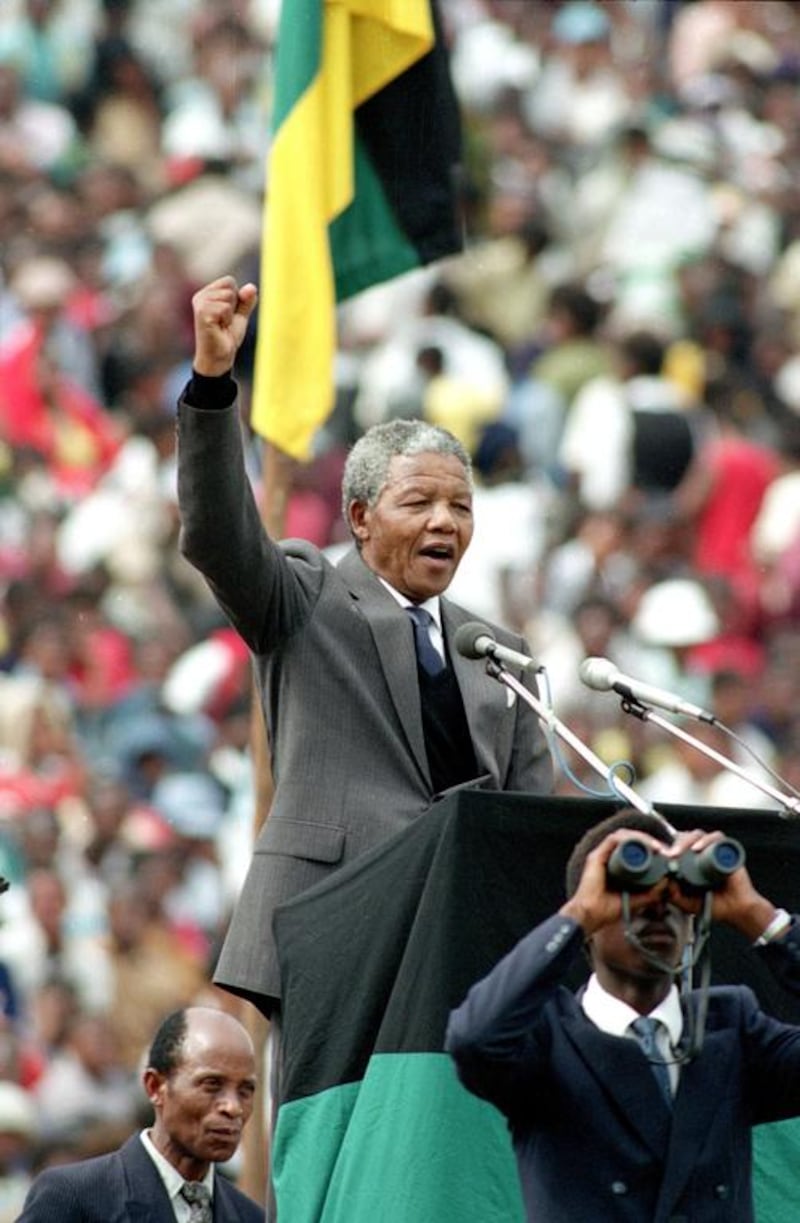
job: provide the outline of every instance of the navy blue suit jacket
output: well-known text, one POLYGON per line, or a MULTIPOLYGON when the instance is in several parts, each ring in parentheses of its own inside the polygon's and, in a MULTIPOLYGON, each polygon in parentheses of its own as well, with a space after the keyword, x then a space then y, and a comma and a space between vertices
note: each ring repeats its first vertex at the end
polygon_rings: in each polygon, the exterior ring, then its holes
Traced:
MULTIPOLYGON (((118 1151, 91 1159, 48 1169, 37 1177, 30 1189, 17 1223, 176 1223, 171 1202, 155 1165, 136 1133, 118 1151)), ((264 1210, 224 1178, 216 1175, 213 1199, 213 1223, 264 1223, 264 1210)))
MULTIPOLYGON (((445 1045, 455 1059, 460 1079, 471 1091, 498 1106, 510 1125, 528 1218, 537 1223, 744 1223, 753 1221, 751 1181, 751 1126, 800 1114, 800 1028, 779 1022, 762 1012, 750 988, 717 986, 710 991, 705 1037, 698 1057, 683 1065, 672 1112, 665 1101, 636 1041, 603 1033, 586 1016, 574 994, 561 983, 582 945, 583 932, 575 922, 556 914, 534 929, 476 986, 450 1018, 445 1045)), ((786 987, 800 996, 800 931, 795 923, 786 938, 760 952, 786 987)))

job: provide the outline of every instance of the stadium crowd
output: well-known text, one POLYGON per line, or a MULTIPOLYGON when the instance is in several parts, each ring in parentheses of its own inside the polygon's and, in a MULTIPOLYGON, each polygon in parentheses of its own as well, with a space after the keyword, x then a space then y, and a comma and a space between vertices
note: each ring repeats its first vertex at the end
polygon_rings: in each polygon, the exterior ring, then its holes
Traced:
MULTIPOLYGON (((715 749, 800 787, 800 32, 800 10, 784 0, 566 0, 440 0, 466 132, 461 184, 465 253, 367 292, 340 307, 336 407, 309 465, 296 468, 284 531, 336 551, 345 541, 338 488, 347 447, 374 421, 421 416, 449 427, 469 447, 476 469, 475 538, 449 594, 484 616, 522 631, 546 669, 555 711, 608 762, 630 761, 640 790, 655 801, 769 807, 773 801, 708 757, 621 713, 613 696, 586 691, 577 676, 582 658, 604 655, 625 672, 710 708, 735 739, 714 727, 692 727, 715 749)), ((14 1218, 32 1173, 47 1163, 111 1149, 139 1122, 145 1104, 135 1075, 148 1037, 168 1010, 209 997, 209 973, 249 858, 253 821, 249 660, 198 577, 177 552, 175 405, 190 368, 192 292, 218 274, 257 280, 278 0, 4 0, 0 25, 0 872, 10 886, 0 899, 0 1223, 14 1218)), ((561 794, 602 783, 569 755, 557 781, 561 794)), ((251 437, 252 482, 263 498, 260 442, 251 437)), ((253 345, 236 366, 247 406, 253 345)))

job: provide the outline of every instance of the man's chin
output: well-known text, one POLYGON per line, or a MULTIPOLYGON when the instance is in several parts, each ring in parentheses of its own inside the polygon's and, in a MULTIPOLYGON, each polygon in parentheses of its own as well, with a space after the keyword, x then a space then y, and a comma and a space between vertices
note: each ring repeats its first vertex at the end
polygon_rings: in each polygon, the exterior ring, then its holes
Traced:
POLYGON ((642 975, 649 977, 662 976, 667 972, 673 973, 678 970, 681 959, 680 950, 674 941, 650 939, 641 941, 639 947, 642 975))
POLYGON ((240 1135, 235 1137, 223 1135, 209 1135, 206 1141, 204 1156, 210 1162, 225 1162, 232 1158, 239 1144, 240 1135))

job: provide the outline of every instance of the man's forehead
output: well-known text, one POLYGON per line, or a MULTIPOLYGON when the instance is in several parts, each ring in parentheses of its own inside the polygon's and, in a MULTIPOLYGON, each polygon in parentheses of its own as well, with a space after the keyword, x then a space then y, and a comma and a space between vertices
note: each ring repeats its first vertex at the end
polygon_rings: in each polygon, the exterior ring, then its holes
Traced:
POLYGON ((193 1071, 198 1066, 221 1067, 232 1059, 241 1060, 248 1059, 254 1061, 253 1048, 246 1030, 220 1012, 210 1017, 205 1016, 195 1019, 189 1019, 178 1062, 179 1066, 191 1067, 193 1071))
POLYGON ((456 455, 432 451, 426 451, 409 455, 401 454, 393 455, 388 465, 385 486, 424 480, 437 481, 444 478, 460 480, 470 487, 469 475, 463 463, 456 455))
POLYGON ((252 1052, 242 1045, 221 1050, 197 1050, 184 1056, 176 1066, 176 1072, 193 1079, 209 1077, 242 1079, 253 1076, 255 1072, 255 1060, 252 1052))

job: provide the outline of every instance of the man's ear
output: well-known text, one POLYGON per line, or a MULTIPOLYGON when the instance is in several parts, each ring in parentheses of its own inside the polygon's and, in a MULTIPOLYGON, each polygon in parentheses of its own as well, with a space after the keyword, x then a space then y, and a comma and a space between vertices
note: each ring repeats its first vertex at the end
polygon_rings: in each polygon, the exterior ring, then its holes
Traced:
POLYGON ((142 1077, 142 1081, 146 1095, 154 1109, 161 1103, 167 1080, 165 1076, 151 1067, 147 1067, 144 1071, 142 1077))
POLYGON ((348 520, 352 534, 360 545, 369 538, 369 508, 364 502, 353 500, 348 504, 348 520))

